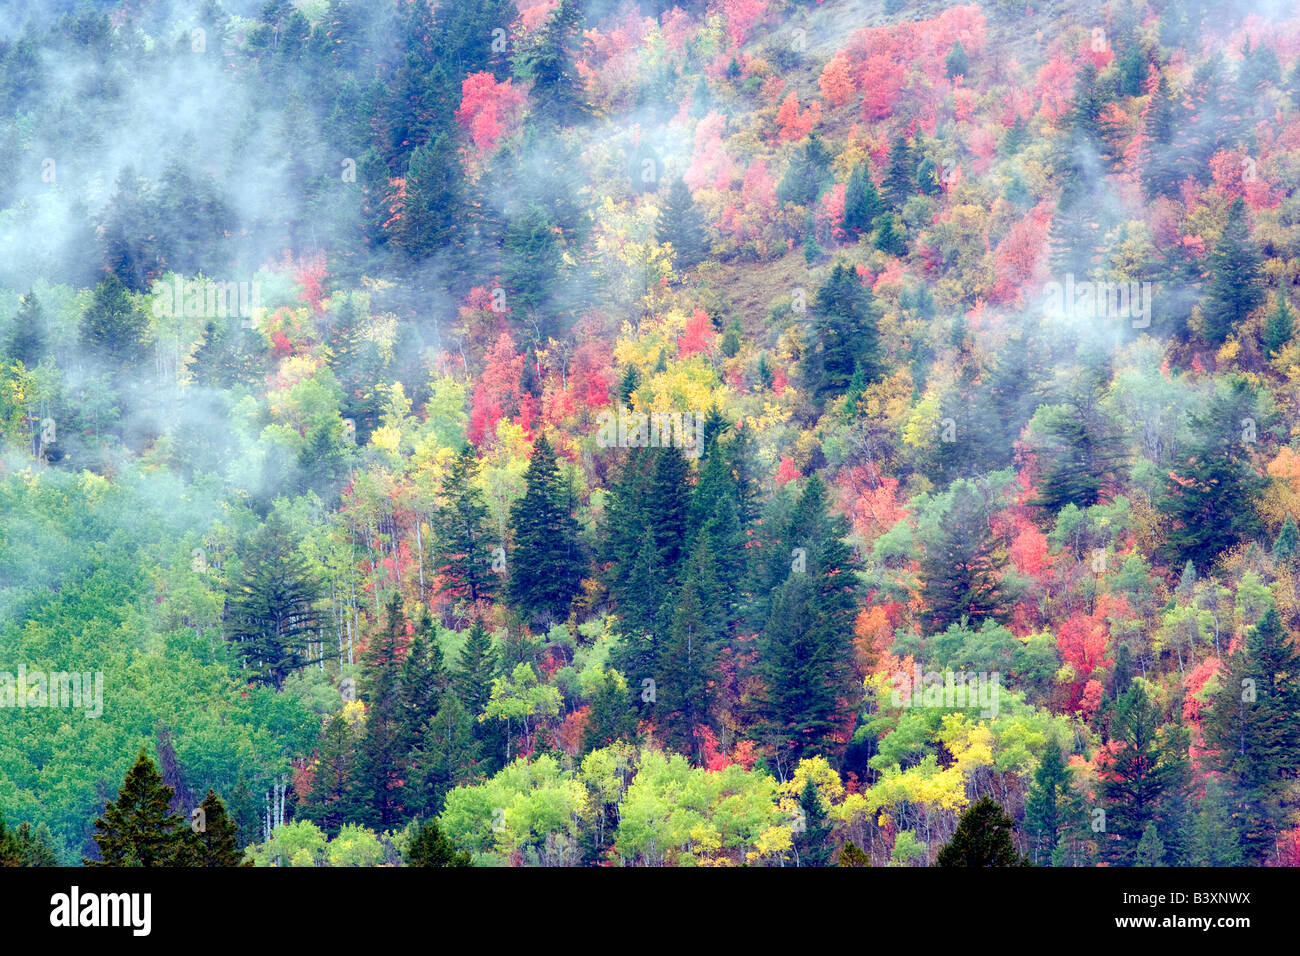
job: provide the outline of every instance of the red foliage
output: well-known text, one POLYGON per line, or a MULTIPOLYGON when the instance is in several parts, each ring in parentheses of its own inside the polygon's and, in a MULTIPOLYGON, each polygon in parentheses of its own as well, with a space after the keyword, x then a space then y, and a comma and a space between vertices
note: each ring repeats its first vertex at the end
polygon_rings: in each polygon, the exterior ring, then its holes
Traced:
POLYGON ((833 107, 843 106, 855 91, 849 68, 849 62, 843 52, 839 52, 828 61, 819 78, 819 89, 829 104, 833 107))
POLYGON ((684 358, 693 354, 710 352, 717 337, 717 334, 707 313, 701 308, 696 307, 691 318, 687 320, 685 332, 678 339, 678 347, 679 357, 684 358))
POLYGON ((324 282, 327 276, 327 271, 324 254, 318 254, 309 258, 300 258, 294 270, 295 281, 303 288, 299 298, 311 306, 314 314, 318 316, 323 315, 324 282))
POLYGON ((766 8, 766 0, 714 0, 710 5, 710 13, 721 13, 725 18, 727 35, 732 48, 742 46, 749 37, 753 29, 764 17, 766 8))
POLYGON ((782 457, 775 478, 777 485, 783 485, 793 480, 797 479, 800 475, 799 469, 795 466, 792 459, 788 457, 782 457))
POLYGON ((998 247, 995 257, 995 283, 990 292, 990 300, 996 304, 1023 302, 1025 289, 1036 285, 1050 226, 1050 214, 1046 204, 1040 204, 1023 219, 1013 225, 998 247))
POLYGON ((799 107, 797 94, 792 91, 785 98, 778 109, 776 120, 779 128, 778 140, 784 142, 795 142, 805 137, 821 121, 821 103, 814 99, 808 108, 801 113, 799 107))
POLYGON ((456 119, 481 156, 491 150, 508 127, 518 119, 526 97, 523 90, 513 86, 511 78, 498 83, 491 72, 479 72, 468 75, 462 82, 462 101, 456 113, 456 119))

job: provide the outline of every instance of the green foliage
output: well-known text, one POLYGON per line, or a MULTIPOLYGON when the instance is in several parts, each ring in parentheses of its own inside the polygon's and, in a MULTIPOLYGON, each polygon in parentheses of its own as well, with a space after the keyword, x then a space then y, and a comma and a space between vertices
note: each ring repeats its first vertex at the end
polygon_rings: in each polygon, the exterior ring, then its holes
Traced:
POLYGON ((1016 849, 1012 838, 1013 822, 991 797, 983 797, 970 806, 963 814, 950 841, 940 849, 936 861, 940 867, 1010 867, 1026 865, 1027 861, 1016 849))

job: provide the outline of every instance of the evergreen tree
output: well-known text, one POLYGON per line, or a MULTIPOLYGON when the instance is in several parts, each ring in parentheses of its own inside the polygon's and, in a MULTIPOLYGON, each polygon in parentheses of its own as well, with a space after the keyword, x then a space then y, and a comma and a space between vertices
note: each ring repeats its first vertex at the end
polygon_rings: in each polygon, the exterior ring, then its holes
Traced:
POLYGON ((1253 385, 1236 375, 1222 384, 1204 413, 1193 417, 1192 425, 1199 438, 1183 460, 1176 461, 1163 496, 1157 501, 1160 512, 1171 520, 1164 551, 1172 566, 1191 560, 1198 568, 1206 568, 1223 551, 1261 532, 1261 523, 1255 506, 1268 480, 1256 470, 1251 455, 1254 433, 1264 428, 1253 385))
POLYGON ((1207 778, 1204 797, 1199 802, 1192 833, 1189 864, 1195 866, 1231 867, 1242 866, 1245 862, 1231 798, 1221 781, 1214 776, 1207 778))
MULTIPOLYGON (((323 728, 316 748, 317 764, 310 791, 301 799, 297 809, 298 815, 315 823, 329 835, 337 834, 343 825, 360 823, 370 815, 358 765, 362 731, 352 725, 344 715, 337 715, 327 721, 323 728)), ((244 832, 245 839, 250 835, 244 832)))
POLYGON ((528 617, 546 615, 553 619, 566 618, 570 602, 579 590, 582 571, 577 524, 572 514, 570 488, 560 471, 554 451, 545 434, 536 440, 525 477, 525 494, 511 509, 511 524, 514 530, 514 546, 510 560, 509 596, 513 604, 528 617))
POLYGON ((809 776, 799 797, 799 825, 793 835, 792 841, 799 867, 830 867, 833 848, 830 841, 833 823, 822 803, 821 797, 813 780, 809 776))
POLYGON ((1132 859, 1132 865, 1140 867, 1161 867, 1166 865, 1166 854, 1164 845, 1156 826, 1154 822, 1147 824, 1138 843, 1132 859))
POLYGON ((556 127, 568 126, 581 121, 588 113, 584 95, 584 84, 574 64, 572 52, 581 41, 581 8, 577 0, 561 0, 516 56, 514 64, 515 75, 521 80, 531 82, 531 99, 534 104, 530 113, 530 121, 556 127))
POLYGON ((1295 334, 1294 313, 1283 295, 1279 293, 1276 297, 1274 308, 1267 315, 1262 334, 1262 344, 1267 356, 1275 356, 1291 341, 1295 334))
POLYGON ((1271 606, 1224 662, 1218 692, 1214 697, 1209 718, 1203 722, 1206 745, 1215 751, 1215 762, 1227 786, 1232 803, 1231 814, 1243 854, 1252 866, 1269 861, 1279 832, 1284 828, 1289 803, 1288 790, 1300 765, 1300 654, 1289 640, 1277 611, 1271 606))
POLYGON ((994 548, 994 542, 980 492, 971 481, 960 479, 950 489, 951 503, 943 519, 931 533, 920 561, 922 620, 928 634, 941 633, 965 617, 975 624, 986 618, 1001 619, 1003 598, 1000 572, 1006 561, 994 548))
POLYGON ((1070 503, 1083 510, 1098 503, 1105 488, 1116 480, 1118 467, 1125 455, 1121 435, 1099 410, 1095 392, 1081 399, 1059 406, 1046 407, 1039 412, 1047 439, 1037 452, 1042 475, 1038 494, 1033 503, 1054 514, 1070 503))
POLYGON ((451 842, 441 831, 436 822, 431 820, 422 825, 407 850, 406 865, 422 867, 467 867, 472 865, 470 855, 457 850, 451 842))
POLYGON ((1083 813, 1082 801, 1073 788, 1068 769, 1059 746, 1053 739, 1044 750, 1025 801, 1025 828, 1032 842, 1030 854, 1035 865, 1041 865, 1051 861, 1054 849, 1064 840, 1071 837, 1077 829, 1083 813))
POLYGON ((1158 83, 1147 108, 1143 132, 1142 174, 1141 179, 1146 198, 1151 199, 1161 195, 1172 195, 1177 188, 1177 174, 1171 148, 1176 118, 1176 106, 1165 75, 1161 73, 1158 83))
POLYGON ((812 133, 792 158, 789 167, 777 187, 777 197, 781 202, 811 208, 831 181, 830 155, 819 135, 812 133))
POLYGON ((866 853, 859 848, 851 841, 847 841, 840 849, 837 866, 842 867, 870 867, 870 860, 866 853))
POLYGON ((242 572, 229 586, 226 597, 226 635, 236 645, 252 682, 279 688, 291 673, 317 661, 309 656, 309 649, 320 630, 320 620, 315 605, 319 595, 319 585, 310 573, 306 560, 294 547, 293 538, 279 513, 273 511, 255 537, 244 559, 242 572))
POLYGON ((679 269, 687 269, 697 264, 707 256, 709 247, 704 217, 695 203, 687 186, 683 180, 677 179, 670 185, 665 202, 659 212, 656 227, 656 240, 660 243, 671 243, 675 253, 676 263, 679 269))
POLYGON ((878 309, 871 293, 861 282, 855 271, 845 263, 837 263, 825 283, 819 288, 815 301, 812 334, 803 356, 803 372, 810 390, 821 401, 844 392, 858 369, 870 381, 879 376, 880 364, 877 324, 878 309))
POLYGON ((892 208, 896 211, 900 211, 905 203, 916 191, 916 174, 918 162, 906 137, 900 133, 893 139, 883 184, 883 193, 892 208))
POLYGON ((1107 765, 1101 775, 1100 792, 1106 814, 1104 855, 1112 864, 1133 865, 1143 836, 1149 824, 1155 824, 1163 842, 1173 836, 1171 824, 1176 822, 1169 810, 1176 809, 1178 795, 1186 781, 1186 751, 1179 746, 1183 741, 1160 733, 1159 713, 1140 682, 1135 682, 1117 703, 1110 725, 1111 743, 1107 765))
POLYGON ((591 691, 588 715, 583 727, 582 753, 605 747, 618 740, 631 740, 636 732, 636 722, 627 681, 621 673, 615 670, 605 670, 591 691))
POLYGON ((1292 562, 1300 549, 1300 531, 1293 516, 1289 513, 1274 543, 1273 552, 1275 559, 1280 563, 1292 562))
POLYGON ((907 249, 906 240, 896 226, 893 213, 887 212, 882 214, 879 220, 875 241, 876 248, 890 255, 900 257, 906 255, 907 249))
POLYGON ((114 368, 136 364, 143 359, 145 352, 144 342, 148 327, 148 321, 145 315, 130 299, 128 291, 116 275, 109 274, 96 288, 90 304, 80 322, 80 340, 91 355, 114 368))
POLYGON ((83 860, 86 866, 127 866, 158 867, 175 865, 182 845, 181 829, 183 822, 170 811, 173 789, 164 785, 157 768, 142 747, 115 800, 108 803, 103 814, 95 822, 95 839, 101 857, 101 861, 83 860))
POLYGON ((1209 277, 1203 308, 1205 320, 1205 338, 1213 344, 1220 345, 1243 324, 1248 316, 1263 300, 1261 255, 1251 235, 1244 200, 1238 196, 1230 206, 1226 223, 1208 258, 1209 277))
POLYGON ((393 593, 386 603, 384 624, 369 640, 362 660, 363 692, 366 705, 365 729, 359 756, 359 782, 371 807, 366 822, 376 828, 388 828, 397 823, 400 815, 400 781, 404 772, 405 755, 402 751, 402 714, 400 710, 399 695, 403 645, 406 635, 406 621, 399 594, 393 593))
POLYGON ((884 209, 884 203, 870 173, 867 163, 865 161, 854 167, 846 186, 844 212, 842 222, 843 229, 850 235, 856 236, 873 230, 876 219, 884 209))
POLYGON ((491 568, 486 504, 482 492, 474 482, 479 469, 474 450, 466 445, 454 459, 443 485, 445 503, 437 508, 436 568, 442 580, 440 591, 474 602, 492 598, 498 579, 491 568))
POLYGON ((459 239, 464 218, 462 192, 463 173, 460 155, 455 142, 449 133, 440 133, 428 143, 413 150, 406 171, 401 213, 393 228, 393 240, 414 259, 421 260, 459 239))
POLYGON ((961 42, 957 40, 945 59, 945 67, 948 78, 953 79, 959 76, 965 77, 970 69, 969 58, 961 42))
POLYGON ((528 204, 516 215, 512 216, 505 231, 502 279, 511 309, 518 309, 524 320, 531 324, 535 340, 543 345, 548 338, 560 336, 557 305, 552 290, 562 267, 563 247, 552 221, 541 207, 535 204, 528 204))
POLYGON ((1026 865, 1028 861, 1017 852, 1013 840, 1013 821, 993 799, 986 796, 975 802, 964 812, 950 841, 941 848, 937 856, 936 865, 942 867, 1014 867, 1026 865))
POLYGON ((477 619, 472 624, 458 659, 452 686, 459 699, 473 718, 481 716, 490 700, 492 683, 498 673, 498 662, 491 637, 481 620, 477 619))
POLYGON ((420 816, 441 812, 447 793, 458 785, 471 781, 483 767, 483 746, 475 735, 476 723, 455 693, 442 694, 438 711, 422 726, 416 747, 408 754, 404 799, 406 810, 420 816))
POLYGON ((251 862, 245 863, 238 842, 238 827, 227 813, 225 805, 211 787, 198 807, 201 813, 184 833, 177 864, 192 867, 228 867, 251 866, 251 862))
POLYGON ((25 295, 21 297, 18 311, 14 318, 9 337, 5 345, 5 351, 9 358, 23 363, 26 368, 34 370, 46 353, 46 323, 43 311, 37 298, 32 291, 25 295))

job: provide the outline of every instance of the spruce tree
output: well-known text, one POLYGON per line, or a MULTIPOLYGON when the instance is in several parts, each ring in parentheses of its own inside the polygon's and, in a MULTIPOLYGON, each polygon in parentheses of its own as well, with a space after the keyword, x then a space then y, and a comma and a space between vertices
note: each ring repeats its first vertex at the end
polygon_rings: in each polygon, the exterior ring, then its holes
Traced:
POLYGON ((870 860, 866 853, 859 848, 851 841, 846 841, 840 849, 837 867, 870 867, 870 860))
POLYGON ((791 839, 799 867, 830 867, 833 848, 829 838, 834 827, 811 775, 806 781, 798 800, 799 814, 798 825, 791 839))
POLYGON ((1281 351, 1292 339, 1295 333, 1294 312, 1287 302, 1285 296, 1280 293, 1276 296, 1274 308, 1268 313, 1262 333, 1262 343, 1266 355, 1272 357, 1281 351))
POLYGON ((1244 199, 1237 197, 1230 206, 1226 223, 1208 258, 1209 279, 1203 306, 1206 340, 1218 346, 1244 323, 1249 314, 1263 301, 1261 255, 1251 235, 1244 199))
POLYGON ((147 317, 131 300, 126 289, 116 275, 110 274, 96 287, 90 304, 80 322, 80 340, 91 355, 114 369, 135 364, 143 359, 145 352, 145 338, 148 327, 147 317))
POLYGON ((802 360, 804 376, 810 390, 819 401, 841 393, 847 388, 855 373, 860 370, 866 379, 873 380, 879 375, 881 365, 877 329, 878 309, 871 293, 861 282, 855 271, 844 263, 837 263, 826 281, 819 289, 815 300, 813 326, 802 360))
POLYGON ((1275 559, 1280 563, 1292 562, 1300 551, 1300 531, 1293 516, 1289 513, 1274 543, 1273 552, 1275 559))
POLYGON ((777 187, 777 197, 782 202, 811 208, 831 181, 830 155, 820 137, 813 132, 793 157, 787 170, 777 187))
POLYGON ((569 605, 579 589, 582 575, 582 557, 579 544, 577 523, 572 514, 570 489, 559 468, 553 448, 544 434, 536 440, 525 477, 525 494, 511 509, 510 519, 514 532, 514 545, 510 559, 509 598, 526 617, 544 616, 561 621, 567 616, 569 605))
POLYGON ((872 231, 877 217, 884 211, 884 203, 869 171, 868 165, 865 161, 854 167, 846 187, 842 227, 850 235, 855 236, 872 231))
POLYGON ((704 217, 695 203, 688 187, 682 179, 675 179, 669 188, 665 202, 659 212, 656 224, 656 240, 660 243, 671 243, 674 250, 676 263, 679 269, 687 269, 701 262, 708 254, 708 239, 704 217))
POLYGON ((937 856, 936 865, 942 867, 1015 867, 1027 865, 1027 860, 1016 850, 1013 840, 1013 822, 998 803, 986 796, 973 803, 963 814, 950 841, 941 848, 937 856))
POLYGON ((416 836, 408 847, 406 865, 418 867, 467 867, 472 865, 470 855, 457 850, 454 845, 441 831, 436 822, 431 820, 421 826, 416 836))
POLYGON ((916 191, 916 171, 918 162, 905 136, 900 133, 893 139, 883 184, 883 193, 890 206, 896 211, 900 211, 905 203, 916 191))
POLYGON ((1044 750, 1025 801, 1025 829, 1031 840, 1030 855, 1035 865, 1042 865, 1051 861, 1053 852, 1063 839, 1072 836, 1077 828, 1083 812, 1082 801, 1073 789, 1069 772, 1059 746, 1053 739, 1044 750))
POLYGON ((242 573, 230 583, 226 597, 226 635, 242 657, 251 681, 279 689, 290 674, 317 661, 310 656, 310 648, 322 628, 316 606, 321 588, 310 571, 305 558, 295 549, 293 537, 279 512, 273 511, 256 535, 244 557, 242 573))
POLYGON ((530 121, 552 127, 563 127, 579 122, 588 115, 583 82, 574 64, 573 53, 581 42, 581 7, 577 0, 561 0, 542 24, 529 38, 514 59, 515 77, 531 83, 531 99, 534 105, 530 113, 530 121))
POLYGON ((251 862, 245 863, 243 853, 238 843, 238 827, 227 813, 225 805, 211 787, 198 807, 200 814, 182 834, 182 845, 177 864, 190 867, 228 867, 251 866, 251 862))
POLYGON ((337 715, 327 721, 322 729, 316 748, 317 763, 310 790, 301 800, 297 809, 298 815, 315 823, 327 834, 334 835, 346 824, 360 824, 369 817, 365 788, 358 768, 362 731, 351 724, 345 716, 337 715))
POLYGON ((945 59, 945 67, 948 78, 953 79, 959 76, 965 77, 968 73, 970 65, 968 56, 961 42, 957 40, 945 59))
POLYGON ((451 692, 441 696, 439 709, 421 728, 416 747, 408 753, 403 798, 406 811, 418 815, 430 815, 441 811, 447 793, 458 785, 470 781, 483 769, 483 746, 475 735, 476 723, 455 693, 451 692))
POLYGON ((950 488, 951 502, 944 517, 930 533, 920 563, 922 606, 922 621, 928 634, 941 633, 965 617, 974 625, 987 617, 998 621, 1002 616, 1003 596, 1000 571, 1007 561, 996 550, 981 494, 973 482, 960 478, 950 488))
POLYGON ((34 370, 46 353, 46 326, 44 314, 38 299, 31 290, 26 295, 21 297, 18 311, 14 318, 8 340, 5 345, 5 351, 9 358, 23 363, 26 368, 34 370))
POLYGON ((895 224, 895 218, 893 213, 887 212, 880 216, 875 241, 876 248, 890 255, 901 257, 907 253, 907 247, 905 239, 895 224))
POLYGON ((1232 803, 1231 813, 1242 851, 1252 866, 1268 861, 1279 832, 1284 828, 1289 799, 1288 789, 1300 767, 1300 654, 1290 641, 1277 610, 1270 606, 1253 629, 1226 659, 1208 719, 1202 722, 1206 743, 1215 753, 1214 761, 1228 787, 1232 803))
POLYGON ((366 704, 365 730, 359 757, 359 777, 370 806, 367 822, 377 828, 388 828, 397 823, 400 815, 400 782, 405 762, 402 750, 402 714, 400 710, 399 693, 406 625, 399 594, 393 593, 386 603, 384 624, 368 641, 362 661, 363 693, 366 704))
POLYGON ((492 570, 486 507, 482 492, 474 483, 478 472, 478 461, 472 448, 466 445, 454 459, 443 485, 445 503, 436 509, 436 568, 442 580, 440 591, 473 602, 490 599, 496 590, 497 576, 492 570))
POLYGON ((174 793, 172 789, 164 785, 160 773, 142 747, 134 764, 127 774, 117 799, 108 803, 103 814, 95 822, 95 838, 102 861, 84 860, 86 866, 126 866, 159 867, 176 865, 182 842, 183 821, 171 812, 170 806, 174 793))

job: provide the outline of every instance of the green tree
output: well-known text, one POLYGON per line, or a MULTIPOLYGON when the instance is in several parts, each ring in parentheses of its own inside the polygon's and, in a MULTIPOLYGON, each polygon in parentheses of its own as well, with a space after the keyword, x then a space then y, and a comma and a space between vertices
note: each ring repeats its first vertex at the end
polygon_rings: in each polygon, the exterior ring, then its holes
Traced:
POLYGON ((86 866, 127 866, 158 867, 175 865, 182 846, 181 828, 185 825, 169 808, 175 791, 163 784, 160 774, 142 747, 134 764, 128 772, 116 800, 108 803, 103 814, 96 820, 94 837, 99 849, 101 861, 84 860, 86 866))
POLYGON ((402 609, 400 594, 393 593, 386 603, 384 624, 368 641, 362 664, 363 690, 366 707, 365 729, 359 756, 359 780, 370 806, 370 812, 364 823, 380 828, 389 828, 398 822, 400 814, 400 781, 404 773, 405 756, 402 752, 401 715, 399 699, 403 644, 406 636, 406 619, 402 609))
POLYGON ((18 311, 14 318, 8 339, 5 345, 5 351, 10 358, 22 362, 26 368, 34 370, 46 353, 46 321, 39 301, 33 292, 29 291, 26 295, 21 297, 18 311))
POLYGON ((777 196, 780 201, 810 208, 831 181, 830 155, 819 135, 812 133, 792 158, 786 172, 777 187, 777 196))
POLYGON ((1274 543, 1273 552, 1275 559, 1280 563, 1291 562, 1300 551, 1300 531, 1293 516, 1289 513, 1274 543))
POLYGON ((811 337, 802 359, 804 376, 810 389, 819 401, 844 392, 859 369, 867 380, 873 380, 879 375, 881 363, 879 352, 877 323, 878 309, 871 293, 862 283, 854 270, 845 263, 837 263, 817 293, 811 337))
POLYGON ((895 211, 900 211, 905 203, 916 192, 918 160, 905 136, 900 133, 893 140, 882 186, 884 196, 895 211))
POLYGON ((251 866, 251 861, 245 864, 238 842, 237 824, 227 813, 225 804, 211 787, 198 807, 200 814, 192 821, 188 830, 182 832, 182 844, 178 859, 178 865, 194 867, 228 867, 251 866))
POLYGON ((851 173, 845 190, 845 202, 842 226, 848 234, 855 236, 871 231, 874 227, 876 219, 884 209, 884 203, 869 171, 868 165, 865 161, 855 166, 851 173))
POLYGON ((938 525, 929 533, 920 562, 922 621, 928 633, 940 633, 965 618, 976 624, 987 617, 997 621, 1002 617, 1003 593, 1000 574, 1007 561, 996 549, 983 498, 975 483, 960 478, 951 486, 949 502, 938 525))
POLYGON ((80 321, 80 338, 89 353, 111 367, 133 366, 144 358, 148 322, 145 315, 130 298, 128 291, 116 275, 109 274, 96 288, 90 304, 80 321))
POLYGON ((418 867, 471 867, 470 854, 458 851, 452 843, 442 832, 435 821, 430 820, 422 825, 407 849, 406 865, 418 867))
POLYGON ((1263 302, 1261 255, 1251 235, 1244 199, 1238 197, 1231 203, 1225 225, 1208 258, 1209 277, 1203 306, 1206 339, 1217 346, 1243 324, 1250 313, 1263 302))
POLYGON ((704 217, 695 203, 684 180, 678 179, 671 184, 665 201, 659 212, 656 224, 656 240, 661 243, 671 243, 676 255, 676 263, 679 269, 687 269, 701 262, 708 253, 708 238, 704 217))
POLYGON ((463 173, 459 151, 452 136, 441 132, 428 143, 413 150, 406 169, 405 184, 400 216, 393 226, 393 240, 414 259, 421 260, 459 239, 464 218, 463 207, 463 173))
POLYGON ((584 84, 574 64, 572 51, 581 43, 581 5, 575 0, 561 0, 514 58, 514 73, 522 80, 531 82, 532 121, 555 127, 571 125, 582 120, 589 112, 584 95, 584 84))
POLYGON ((1295 334, 1294 311, 1289 305, 1284 295, 1279 293, 1275 298, 1274 308, 1268 313, 1262 333, 1262 343, 1267 355, 1273 356, 1280 352, 1291 341, 1295 334))
POLYGON ((1025 801, 1025 829, 1031 840, 1031 857, 1036 866, 1052 860, 1053 852, 1062 841, 1072 836, 1079 826, 1083 812, 1082 801, 1073 788, 1069 772, 1059 746, 1053 739, 1044 750, 1025 801))
POLYGON ((1016 850, 1013 840, 1013 821, 993 799, 986 796, 975 802, 963 813, 951 840, 940 849, 935 863, 941 867, 1014 867, 1026 865, 1028 861, 1016 850))
POLYGON ((582 572, 582 563, 577 524, 572 513, 570 488, 560 471, 553 448, 544 434, 536 440, 525 477, 525 494, 511 509, 511 525, 514 530, 514 545, 510 558, 509 597, 514 605, 528 617, 546 615, 553 619, 565 619, 571 601, 579 589, 582 572))
POLYGON ((970 67, 969 58, 961 42, 957 40, 945 59, 945 67, 948 78, 953 79, 959 76, 965 77, 968 73, 970 67))
POLYGON ((473 449, 467 446, 454 459, 443 485, 445 503, 436 509, 437 535, 437 570, 442 580, 441 591, 473 602, 491 598, 496 589, 497 577, 491 568, 486 504, 482 492, 474 482, 479 467, 473 449))

